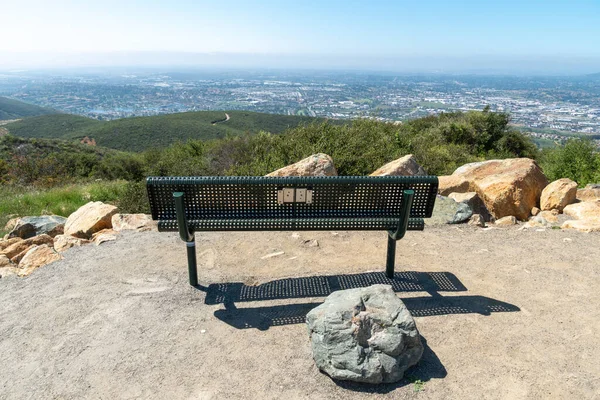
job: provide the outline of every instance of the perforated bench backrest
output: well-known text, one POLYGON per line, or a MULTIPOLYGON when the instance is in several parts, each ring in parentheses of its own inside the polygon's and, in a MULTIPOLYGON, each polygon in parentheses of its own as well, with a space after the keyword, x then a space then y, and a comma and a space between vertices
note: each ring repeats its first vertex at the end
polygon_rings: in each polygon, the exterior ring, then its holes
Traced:
POLYGON ((165 231, 177 231, 177 220, 173 192, 183 192, 187 219, 194 230, 312 229, 381 229, 392 225, 390 221, 399 215, 405 190, 412 189, 415 194, 410 214, 414 224, 408 229, 417 229, 421 218, 431 217, 439 180, 435 176, 391 177, 151 177, 146 180, 153 219, 159 220, 159 229, 165 231), (304 188, 312 190, 312 203, 280 203, 277 192, 284 188, 304 188))

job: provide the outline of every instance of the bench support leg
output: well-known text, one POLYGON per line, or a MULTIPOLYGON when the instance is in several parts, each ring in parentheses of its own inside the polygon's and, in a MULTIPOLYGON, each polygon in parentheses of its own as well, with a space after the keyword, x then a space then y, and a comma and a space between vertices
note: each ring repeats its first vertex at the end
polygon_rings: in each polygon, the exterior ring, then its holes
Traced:
POLYGON ((388 278, 393 279, 394 277, 395 260, 396 246, 396 240, 389 235, 388 236, 387 254, 386 269, 386 274, 388 278))
POLYGON ((198 286, 197 264, 195 240, 190 242, 186 242, 187 252, 188 267, 189 277, 189 281, 191 286, 198 286))
POLYGON ((197 267, 195 240, 194 233, 189 228, 185 213, 184 196, 184 192, 174 192, 173 194, 175 205, 180 236, 181 239, 186 242, 188 263, 189 281, 191 286, 198 286, 197 267))

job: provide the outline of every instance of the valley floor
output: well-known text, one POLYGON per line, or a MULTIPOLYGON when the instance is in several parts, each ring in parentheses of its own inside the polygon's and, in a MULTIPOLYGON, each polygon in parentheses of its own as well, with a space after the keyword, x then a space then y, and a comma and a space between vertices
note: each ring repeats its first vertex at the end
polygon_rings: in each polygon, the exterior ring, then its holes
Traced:
POLYGON ((334 382, 315 368, 303 316, 333 290, 388 282, 384 275, 386 236, 385 232, 267 232, 198 234, 197 238, 201 289, 188 286, 185 247, 175 234, 151 232, 122 234, 117 241, 67 250, 64 260, 43 267, 24 279, 11 276, 0 279, 0 399, 84 398, 221 399, 410 399, 600 399, 600 235, 566 231, 518 231, 516 227, 486 230, 467 226, 428 227, 424 232, 410 232, 398 244, 396 278, 392 285, 413 313, 427 348, 419 365, 408 372, 409 379, 393 385, 373 386, 334 382))

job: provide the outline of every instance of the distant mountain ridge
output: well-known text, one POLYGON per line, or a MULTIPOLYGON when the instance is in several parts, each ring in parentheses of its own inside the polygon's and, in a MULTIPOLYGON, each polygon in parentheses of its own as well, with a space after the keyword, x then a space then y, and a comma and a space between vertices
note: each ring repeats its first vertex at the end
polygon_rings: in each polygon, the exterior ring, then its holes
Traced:
POLYGON ((11 120, 35 116, 53 114, 57 113, 57 111, 50 109, 7 98, 5 97, 0 97, 0 120, 11 120))
POLYGON ((326 119, 319 118, 259 113, 246 111, 199 111, 144 117, 137 117, 106 121, 100 121, 76 115, 63 114, 47 115, 28 118, 5 125, 10 134, 18 137, 75 140, 79 141, 86 137, 96 140, 97 145, 125 151, 141 151, 155 147, 161 148, 178 141, 185 141, 190 139, 207 140, 241 135, 245 133, 253 134, 262 131, 278 134, 300 125, 315 122, 324 122, 326 119))

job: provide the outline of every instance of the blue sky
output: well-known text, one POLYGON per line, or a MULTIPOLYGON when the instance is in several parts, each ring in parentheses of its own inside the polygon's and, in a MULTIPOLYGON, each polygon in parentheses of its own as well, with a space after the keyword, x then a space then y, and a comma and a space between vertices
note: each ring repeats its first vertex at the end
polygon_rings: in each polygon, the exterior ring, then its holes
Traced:
POLYGON ((533 0, 425 1, 378 0, 364 1, 315 1, 311 0, 295 1, 266 0, 260 1, 218 1, 87 0, 0 0, 1 19, 0 28, 0 53, 11 54, 13 58, 34 59, 36 54, 92 53, 139 52, 233 53, 270 55, 363 58, 471 58, 475 57, 552 58, 600 59, 600 0, 541 1, 533 0))

